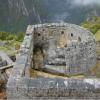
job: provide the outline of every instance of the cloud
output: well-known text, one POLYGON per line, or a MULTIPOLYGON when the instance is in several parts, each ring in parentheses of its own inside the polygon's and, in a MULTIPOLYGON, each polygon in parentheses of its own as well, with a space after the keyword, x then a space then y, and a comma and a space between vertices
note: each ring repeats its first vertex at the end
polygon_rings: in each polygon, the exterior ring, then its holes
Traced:
POLYGON ((80 4, 80 6, 83 5, 84 6, 96 4, 100 5, 100 0, 69 0, 69 4, 70 3, 73 5, 79 6, 80 4))
POLYGON ((64 13, 56 14, 55 14, 52 20, 54 21, 52 22, 64 22, 65 19, 69 16, 70 16, 70 14, 66 12, 62 12, 64 13))

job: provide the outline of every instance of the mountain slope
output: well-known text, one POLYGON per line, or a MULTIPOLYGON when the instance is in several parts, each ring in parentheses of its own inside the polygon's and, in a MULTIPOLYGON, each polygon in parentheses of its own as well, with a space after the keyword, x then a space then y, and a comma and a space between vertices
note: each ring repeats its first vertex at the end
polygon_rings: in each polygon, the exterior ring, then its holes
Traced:
POLYGON ((68 2, 72 0, 0 0, 0 31, 9 31, 14 32, 21 31, 25 31, 26 28, 28 24, 44 23, 47 22, 59 22, 63 21, 72 23, 79 24, 85 20, 85 19, 89 20, 92 16, 99 16, 100 14, 100 10, 99 12, 100 6, 95 5, 85 6, 73 6, 68 2))

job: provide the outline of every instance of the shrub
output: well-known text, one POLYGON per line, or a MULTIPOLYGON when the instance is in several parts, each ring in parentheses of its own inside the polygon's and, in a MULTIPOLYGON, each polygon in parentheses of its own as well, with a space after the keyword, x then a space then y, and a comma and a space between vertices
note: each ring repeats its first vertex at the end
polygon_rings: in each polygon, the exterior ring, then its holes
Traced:
POLYGON ((8 40, 15 40, 21 42, 22 42, 22 41, 24 37, 24 33, 20 32, 16 34, 5 32, 0 32, 0 39, 1 41, 8 40))
POLYGON ((17 32, 17 41, 18 41, 22 42, 24 38, 24 33, 23 32, 19 32, 18 34, 17 32))
POLYGON ((17 37, 15 35, 11 34, 10 33, 6 39, 7 40, 17 40, 17 37))
POLYGON ((2 40, 6 40, 7 36, 8 38, 8 33, 6 32, 0 32, 0 39, 2 40))
POLYGON ((85 28, 86 28, 92 32, 93 34, 97 34, 96 33, 100 28, 100 17, 92 17, 94 18, 90 21, 85 21, 80 25, 85 28))

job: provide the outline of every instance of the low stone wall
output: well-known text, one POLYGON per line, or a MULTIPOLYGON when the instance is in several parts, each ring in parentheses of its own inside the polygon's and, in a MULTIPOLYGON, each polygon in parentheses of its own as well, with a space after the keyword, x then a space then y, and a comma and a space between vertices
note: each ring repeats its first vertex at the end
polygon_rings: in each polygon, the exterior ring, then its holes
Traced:
POLYGON ((51 99, 55 99, 60 100, 60 98, 67 99, 100 99, 100 80, 98 79, 84 79, 80 80, 76 79, 57 79, 41 78, 30 79, 25 78, 21 78, 19 82, 17 81, 16 80, 17 84, 11 83, 13 84, 9 84, 7 91, 7 97, 9 100, 12 99, 21 99, 34 100, 32 99, 36 100, 40 99, 43 100, 45 98, 46 100, 51 99))
MULTIPOLYGON (((33 39, 34 41, 33 37, 34 33, 33 35, 33 28, 29 25, 26 32, 23 42, 20 47, 21 47, 20 50, 20 52, 18 56, 17 57, 15 66, 14 66, 11 74, 9 80, 8 78, 7 89, 7 96, 8 98, 11 94, 13 96, 12 90, 10 93, 9 89, 13 89, 13 92, 18 86, 19 88, 20 81, 25 77, 29 77, 29 72, 28 74, 29 70, 29 69, 32 63, 33 49, 34 48, 33 45, 33 39)), ((24 86, 24 82, 22 85, 24 86)), ((15 91, 16 95, 17 95, 17 94, 15 91)), ((11 97, 10 99, 12 99, 11 97)), ((17 99, 16 97, 15 99, 17 99)))

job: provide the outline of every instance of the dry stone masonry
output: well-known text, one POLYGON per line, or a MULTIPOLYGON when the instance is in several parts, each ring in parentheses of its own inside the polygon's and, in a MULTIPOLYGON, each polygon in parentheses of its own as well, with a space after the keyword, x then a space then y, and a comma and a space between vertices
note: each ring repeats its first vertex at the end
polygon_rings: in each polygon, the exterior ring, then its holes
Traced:
POLYGON ((68 78, 64 79, 58 78, 46 78, 42 77, 30 78, 29 74, 29 70, 31 66, 33 69, 40 69, 45 70, 48 72, 65 74, 70 75, 84 73, 95 66, 96 62, 96 54, 95 45, 96 47, 95 39, 91 32, 88 31, 76 25, 64 23, 49 23, 51 24, 46 24, 30 25, 28 26, 24 40, 22 44, 21 43, 20 53, 18 57, 17 56, 16 64, 14 67, 7 84, 7 99, 29 99, 29 100, 33 99, 37 99, 41 98, 41 100, 45 98, 48 99, 55 99, 55 98, 59 100, 61 98, 65 99, 68 98, 76 98, 84 99, 82 98, 89 99, 95 99, 99 98, 100 100, 100 80, 98 79, 76 79, 68 78))
MULTIPOLYGON (((36 67, 36 69, 43 68, 47 69, 46 70, 60 73, 69 74, 78 74, 86 72, 89 69, 95 66, 96 62, 96 49, 95 51, 96 46, 95 39, 93 35, 88 31, 76 25, 69 24, 63 23, 58 24, 56 23, 51 23, 53 24, 49 24, 37 25, 33 26, 34 28, 34 47, 37 48, 36 51, 38 51, 39 48, 40 50, 41 53, 42 51, 43 56, 42 60, 39 61, 39 64, 36 65, 37 60, 39 60, 40 59, 35 60, 35 65, 32 67, 36 67)), ((37 59, 37 56, 36 57, 37 59)))

